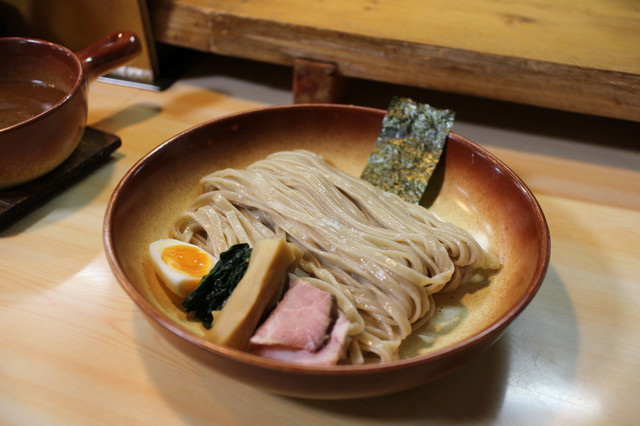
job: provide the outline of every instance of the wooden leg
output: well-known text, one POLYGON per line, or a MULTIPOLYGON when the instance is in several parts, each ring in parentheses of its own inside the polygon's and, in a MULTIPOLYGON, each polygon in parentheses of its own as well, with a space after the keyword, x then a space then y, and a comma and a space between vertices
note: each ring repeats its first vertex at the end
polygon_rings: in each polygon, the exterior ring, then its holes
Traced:
POLYGON ((303 59, 295 59, 294 63, 293 84, 293 91, 294 103, 337 103, 341 100, 344 88, 345 79, 339 72, 336 64, 303 59))

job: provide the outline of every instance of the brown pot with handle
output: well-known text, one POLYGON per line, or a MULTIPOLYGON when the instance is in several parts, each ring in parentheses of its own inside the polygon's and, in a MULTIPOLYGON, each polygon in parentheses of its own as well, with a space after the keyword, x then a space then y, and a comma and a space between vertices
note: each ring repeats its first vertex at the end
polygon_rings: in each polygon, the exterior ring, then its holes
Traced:
POLYGON ((17 186, 39 177, 54 169, 66 160, 76 148, 83 135, 87 118, 87 91, 89 84, 99 76, 126 63, 141 53, 141 44, 137 36, 131 32, 121 31, 110 34, 86 48, 75 53, 62 46, 42 40, 14 37, 0 39, 0 190, 17 186))

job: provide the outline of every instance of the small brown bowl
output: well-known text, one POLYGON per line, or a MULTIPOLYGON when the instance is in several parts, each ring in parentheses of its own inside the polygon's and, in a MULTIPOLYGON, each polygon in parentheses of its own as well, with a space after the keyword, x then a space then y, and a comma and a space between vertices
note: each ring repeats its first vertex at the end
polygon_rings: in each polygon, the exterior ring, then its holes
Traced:
POLYGON ((117 32, 109 35, 76 54, 63 46, 40 40, 15 37, 9 38, 0 38, 0 126, 0 190, 16 186, 41 176, 54 169, 70 156, 80 142, 86 125, 87 113, 87 85, 100 75, 127 62, 140 53, 141 45, 137 37, 131 32, 117 32))
MULTIPOLYGON (((470 230, 504 265, 487 286, 459 291, 437 300, 444 312, 455 313, 459 319, 439 333, 429 330, 435 342, 420 353, 388 363, 323 367, 307 367, 277 362, 215 344, 207 340, 202 328, 184 319, 186 315, 158 281, 149 265, 147 254, 149 242, 168 237, 169 225, 199 191, 198 182, 201 176, 224 167, 241 168, 276 151, 300 148, 318 153, 339 169, 358 176, 365 165, 381 126, 385 111, 351 106, 325 105, 295 105, 257 110, 213 120, 186 131, 161 145, 139 161, 123 178, 113 193, 106 212, 103 235, 107 258, 118 281, 158 331, 178 347, 211 367, 240 381, 280 394, 309 398, 353 398, 391 393, 424 384, 454 370, 493 344, 533 298, 541 284, 547 269, 550 251, 549 232, 543 213, 533 195, 521 180, 499 160, 482 148, 456 134, 450 133, 440 173, 434 184, 436 195, 431 207, 438 215, 470 230)), ((430 321, 450 321, 436 316, 430 321)))

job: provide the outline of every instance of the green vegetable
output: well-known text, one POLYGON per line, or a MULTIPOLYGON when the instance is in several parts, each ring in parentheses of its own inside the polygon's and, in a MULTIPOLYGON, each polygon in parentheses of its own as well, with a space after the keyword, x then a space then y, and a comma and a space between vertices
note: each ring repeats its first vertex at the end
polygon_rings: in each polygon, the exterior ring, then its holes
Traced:
POLYGON ((386 191, 394 193, 409 202, 418 203, 424 192, 443 151, 448 134, 453 124, 455 113, 450 110, 442 110, 404 98, 393 98, 388 108, 377 140, 361 178, 386 191))
POLYGON ((212 328, 213 318, 212 312, 219 310, 223 307, 231 293, 244 275, 248 267, 251 250, 248 244, 237 244, 232 246, 226 251, 221 254, 219 260, 208 274, 204 276, 199 284, 182 303, 187 312, 194 312, 195 317, 200 320, 207 329, 212 328))

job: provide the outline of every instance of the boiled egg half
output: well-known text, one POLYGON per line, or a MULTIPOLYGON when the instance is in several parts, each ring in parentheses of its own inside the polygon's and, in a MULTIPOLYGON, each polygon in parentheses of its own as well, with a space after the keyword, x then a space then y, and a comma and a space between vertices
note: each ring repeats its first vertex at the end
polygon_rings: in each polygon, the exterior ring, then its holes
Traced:
POLYGON ((192 244, 173 239, 161 239, 150 244, 149 249, 151 259, 153 267, 156 273, 169 289, 180 297, 186 297, 197 287, 203 276, 207 275, 213 267, 217 260, 211 254, 200 248, 192 244))

